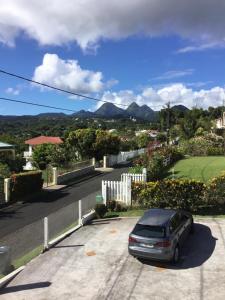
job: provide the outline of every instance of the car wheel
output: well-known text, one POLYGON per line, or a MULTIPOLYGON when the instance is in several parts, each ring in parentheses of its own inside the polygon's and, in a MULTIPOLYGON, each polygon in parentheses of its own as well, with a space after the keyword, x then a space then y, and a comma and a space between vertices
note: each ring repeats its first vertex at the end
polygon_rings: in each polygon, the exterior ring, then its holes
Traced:
POLYGON ((175 248, 173 258, 173 263, 175 264, 179 262, 180 256, 180 250, 178 244, 175 248))

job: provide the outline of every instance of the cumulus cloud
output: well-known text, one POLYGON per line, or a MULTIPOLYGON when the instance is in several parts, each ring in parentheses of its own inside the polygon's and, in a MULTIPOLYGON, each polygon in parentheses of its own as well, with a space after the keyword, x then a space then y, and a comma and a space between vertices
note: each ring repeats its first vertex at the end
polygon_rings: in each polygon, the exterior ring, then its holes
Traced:
POLYGON ((77 93, 84 93, 84 94, 100 92, 104 86, 103 80, 103 76, 101 72, 94 72, 90 70, 82 69, 79 64, 77 60, 64 60, 60 58, 55 54, 50 54, 46 53, 43 58, 42 64, 36 67, 33 76, 33 80, 43 83, 55 86, 59 88, 68 90, 77 93))
MULTIPOLYGON (((109 1, 103 0, 72 0, 68 1, 54 0, 29 0, 6 0, 8 1, 1 1, 0 20, 0 41, 9 45, 13 45, 17 36, 22 33, 36 40, 42 45, 61 45, 70 42, 76 42, 84 49, 95 46, 102 39, 119 39, 138 34, 143 34, 150 37, 165 35, 174 34, 193 41, 200 41, 202 44, 217 43, 225 38, 225 33, 224 29, 225 25, 225 0, 156 0, 113 0, 109 1)), ((190 48, 180 52, 190 51, 190 48)))
MULTIPOLYGON (((211 89, 203 89, 196 91, 188 87, 181 83, 177 83, 175 84, 171 84, 159 89, 155 89, 151 87, 147 87, 143 89, 140 93, 135 93, 131 90, 125 90, 117 92, 113 92, 107 91, 103 94, 102 100, 109 101, 118 104, 128 105, 134 102, 140 105, 146 104, 155 110, 160 110, 164 106, 170 101, 171 105, 182 104, 190 108, 195 106, 204 108, 208 108, 210 106, 221 106, 225 97, 225 88, 221 87, 215 87, 211 89)), ((100 106, 101 102, 97 105, 100 106)))

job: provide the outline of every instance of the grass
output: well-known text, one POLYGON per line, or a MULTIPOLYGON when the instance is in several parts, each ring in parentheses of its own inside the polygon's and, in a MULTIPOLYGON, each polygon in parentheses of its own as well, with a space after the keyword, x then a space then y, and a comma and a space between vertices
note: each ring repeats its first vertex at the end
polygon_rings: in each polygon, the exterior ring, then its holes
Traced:
POLYGON ((195 179, 203 182, 206 183, 212 178, 219 175, 223 171, 225 171, 225 156, 208 156, 206 157, 192 157, 184 159, 179 161, 171 168, 170 169, 168 173, 167 178, 173 178, 172 169, 174 169, 174 178, 187 179, 195 179))
POLYGON ((41 245, 39 246, 26 254, 20 258, 15 260, 12 264, 13 264, 14 269, 16 269, 22 266, 27 264, 29 262, 34 258, 42 253, 43 249, 43 245, 41 245))
MULTIPOLYGON (((205 217, 205 218, 209 217, 216 218, 225 218, 225 208, 221 209, 212 209, 211 207, 209 208, 205 208, 199 211, 195 214, 193 214, 194 217, 199 218, 205 217)), ((105 216, 105 218, 122 217, 139 217, 143 215, 146 210, 147 209, 133 209, 123 212, 110 212, 109 210, 105 216)))

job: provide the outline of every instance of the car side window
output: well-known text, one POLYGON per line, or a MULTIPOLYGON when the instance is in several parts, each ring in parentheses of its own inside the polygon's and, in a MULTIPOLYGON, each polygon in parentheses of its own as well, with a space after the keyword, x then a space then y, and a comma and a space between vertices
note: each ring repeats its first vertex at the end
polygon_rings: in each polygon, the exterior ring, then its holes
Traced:
POLYGON ((179 226, 181 222, 181 219, 179 214, 177 214, 171 219, 170 223, 169 228, 170 233, 173 233, 179 226))
POLYGON ((185 223, 188 219, 188 216, 182 213, 181 216, 181 223, 185 223))

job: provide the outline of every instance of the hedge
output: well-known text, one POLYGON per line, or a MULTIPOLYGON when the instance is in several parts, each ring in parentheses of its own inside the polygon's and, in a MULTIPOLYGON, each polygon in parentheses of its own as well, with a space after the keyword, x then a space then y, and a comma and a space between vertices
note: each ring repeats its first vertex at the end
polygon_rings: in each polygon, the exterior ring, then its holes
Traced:
POLYGON ((29 172, 14 174, 11 177, 11 196, 12 200, 16 200, 22 197, 30 195, 41 191, 42 189, 43 184, 42 173, 41 171, 33 171, 29 172))
POLYGON ((193 180, 180 180, 176 179, 174 180, 165 180, 153 182, 143 183, 134 183, 132 189, 132 193, 133 205, 136 205, 151 208, 151 207, 183 209, 187 210, 194 211, 200 206, 204 203, 207 188, 205 184, 201 182, 193 180))
POLYGON ((225 172, 223 172, 220 176, 213 178, 209 183, 207 198, 209 204, 216 205, 224 205, 225 203, 225 172))

